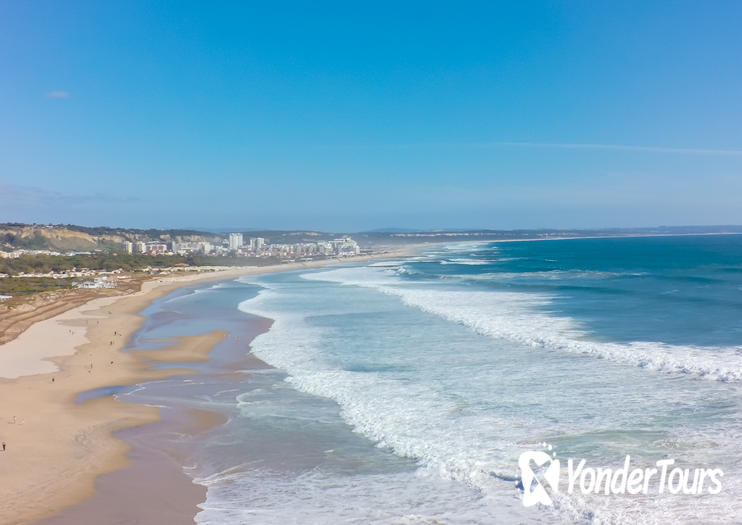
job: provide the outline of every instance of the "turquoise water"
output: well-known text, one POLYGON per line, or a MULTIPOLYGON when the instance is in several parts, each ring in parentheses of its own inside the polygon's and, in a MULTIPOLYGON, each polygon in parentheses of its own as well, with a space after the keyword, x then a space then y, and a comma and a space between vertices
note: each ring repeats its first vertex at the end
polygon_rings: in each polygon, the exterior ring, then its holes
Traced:
POLYGON ((417 257, 386 262, 244 278, 228 285, 212 285, 153 306, 160 320, 149 337, 175 335, 180 322, 197 332, 229 326, 235 329, 259 315, 276 320, 270 330, 252 342, 252 353, 277 368, 248 373, 227 385, 216 375, 200 378, 199 400, 230 415, 230 421, 196 448, 192 475, 208 487, 208 498, 197 520, 201 523, 597 523, 736 522, 742 513, 742 418, 742 236, 697 236, 460 244, 432 248, 417 257), (585 458, 594 466, 619 467, 627 453, 638 466, 649 466, 659 459, 674 458, 680 466, 724 469, 723 490, 718 496, 660 495, 639 496, 554 494, 555 507, 522 508, 517 457, 525 450, 538 449, 542 441, 552 444, 560 458, 585 458))

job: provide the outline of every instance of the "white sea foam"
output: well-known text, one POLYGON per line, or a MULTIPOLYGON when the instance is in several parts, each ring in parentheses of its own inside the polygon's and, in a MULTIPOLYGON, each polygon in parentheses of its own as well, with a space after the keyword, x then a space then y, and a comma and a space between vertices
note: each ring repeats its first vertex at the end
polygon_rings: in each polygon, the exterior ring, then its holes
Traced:
POLYGON ((462 242, 447 243, 432 252, 456 252, 475 251, 473 252, 481 251, 486 249, 492 252, 497 250, 497 248, 493 246, 488 246, 492 241, 460 241, 462 242))
POLYGON ((287 371, 291 376, 286 380, 300 391, 335 400, 342 408, 342 417, 357 431, 381 446, 390 448, 399 456, 418 459, 421 466, 445 479, 466 482, 494 494, 508 492, 510 498, 516 498, 512 483, 504 484, 501 478, 513 478, 515 462, 509 461, 518 451, 512 441, 498 441, 491 432, 508 424, 493 413, 481 415, 469 425, 450 426, 452 414, 457 414, 457 403, 432 386, 419 382, 403 382, 375 373, 341 370, 326 360, 320 347, 324 331, 307 323, 304 316, 273 310, 269 303, 281 293, 263 289, 257 297, 240 303, 240 309, 274 318, 274 324, 269 331, 257 337, 252 344, 254 354, 272 365, 287 371))
POLYGON ((258 523, 262 525, 311 524, 356 524, 406 525, 444 523, 454 525, 519 522, 540 523, 554 522, 537 511, 523 508, 515 497, 494 504, 466 485, 449 483, 432 476, 422 476, 413 472, 357 475, 338 477, 317 470, 295 477, 284 477, 271 472, 252 471, 247 474, 233 470, 199 481, 207 487, 207 501, 200 505, 203 510, 195 517, 198 524, 233 524, 258 523))
POLYGON ((400 267, 402 263, 401 262, 387 261, 381 261, 383 262, 378 262, 369 264, 368 266, 373 267, 395 268, 400 267))
POLYGON ((404 303, 468 327, 483 335, 518 342, 527 347, 589 355, 657 371, 685 374, 726 382, 742 382, 742 347, 701 347, 665 344, 660 342, 640 341, 624 344, 589 340, 583 327, 572 318, 553 315, 547 311, 553 297, 543 294, 532 294, 495 291, 465 291, 437 288, 429 283, 422 285, 404 283, 391 272, 373 268, 359 267, 303 274, 302 278, 373 288, 383 293, 400 297, 404 303))
MULTIPOLYGON (((274 318, 275 322, 270 331, 259 336, 253 343, 253 351, 259 357, 291 374, 287 381, 300 391, 335 400, 340 405, 342 418, 359 433, 401 456, 417 459, 421 474, 476 487, 495 508, 516 508, 520 505, 513 481, 517 455, 522 448, 507 430, 514 422, 511 417, 492 410, 478 411, 461 416, 461 405, 436 381, 399 381, 385 374, 348 371, 329 359, 322 345, 333 334, 307 321, 300 294, 293 298, 290 287, 269 285, 257 297, 240 303, 241 310, 274 318), (297 310, 285 309, 292 304, 297 310)), ((552 350, 591 353, 578 345, 606 345, 579 340, 583 333, 573 320, 542 312, 550 303, 549 296, 516 293, 464 292, 404 285, 394 273, 382 268, 348 268, 303 275, 308 281, 322 280, 369 287, 400 298, 404 303, 466 326, 489 336, 552 350)), ((660 498, 645 502, 606 500, 599 497, 560 497, 557 501, 558 516, 548 513, 550 523, 560 521, 661 523, 669 516, 709 516, 715 511, 714 519, 728 517, 732 511, 718 508, 716 502, 678 502, 660 498)), ((242 477, 228 473, 205 482, 209 487, 209 497, 199 522, 212 523, 224 512, 235 512, 235 523, 255 512, 267 523, 278 522, 281 515, 267 495, 251 512, 229 502, 234 495, 228 494, 245 481, 242 477)), ((384 523, 387 517, 367 513, 365 490, 333 491, 344 483, 335 481, 325 490, 321 481, 309 501, 323 501, 332 515, 384 523), (344 515, 343 497, 354 503, 356 509, 344 515)), ((379 492, 388 500, 390 511, 405 507, 405 502, 396 501, 393 476, 379 477, 379 492)), ((454 487, 453 494, 440 491, 439 496, 451 509, 471 501, 454 487)), ((486 505, 470 513, 467 520, 447 519, 452 523, 487 523, 486 514, 493 508, 486 505)), ((519 421, 519 428, 536 428, 539 414, 518 412, 517 418, 535 417, 533 426, 519 421)), ((248 396, 239 396, 240 407, 261 413, 248 396)), ((483 381, 472 372, 468 388, 479 388, 483 381)), ((282 488, 288 492, 305 490, 291 481, 282 488)), ((625 353, 624 345, 608 345, 608 349, 625 353)), ((634 363, 621 355, 613 356, 616 361, 634 363)), ((404 516, 396 516, 392 522, 406 523, 404 516)), ((320 516, 313 507, 307 510, 310 516, 320 516)), ((361 480, 351 483, 356 487, 367 486, 361 480)), ((429 519, 441 519, 444 515, 428 515, 429 519)), ((645 351, 657 351, 655 343, 645 351)), ((564 399, 568 406, 577 401, 564 399)), ((592 423, 600 425, 600 417, 592 423)))
MULTIPOLYGON (((359 302, 368 305, 375 290, 400 301, 400 314, 404 304, 435 315, 504 342, 508 348, 534 348, 550 352, 549 364, 565 359, 565 353, 594 356, 641 367, 730 381, 741 378, 736 348, 705 348, 665 345, 654 342, 623 344, 588 341, 583 327, 573 319, 549 313, 552 295, 460 290, 435 280, 414 284, 400 278, 392 268, 351 268, 303 274, 306 283, 268 283, 258 297, 240 304, 242 310, 275 318, 273 328, 252 342, 256 355, 291 374, 288 381, 299 390, 335 400, 340 405, 342 418, 358 432, 399 455, 418 459, 421 473, 474 486, 499 507, 520 504, 512 486, 517 454, 523 447, 508 427, 535 429, 539 424, 527 425, 529 416, 540 417, 540 410, 518 410, 514 417, 509 399, 507 410, 464 411, 439 378, 455 376, 455 383, 471 391, 470 401, 491 390, 503 377, 465 363, 476 349, 471 349, 454 364, 466 370, 461 374, 451 368, 439 377, 420 377, 417 368, 413 381, 396 381, 393 374, 349 371, 332 359, 326 343, 335 339, 334 327, 308 322, 307 316, 353 312, 351 305, 359 302), (306 302, 308 296, 317 296, 318 287, 311 282, 322 281, 365 287, 367 292, 348 287, 323 288, 327 303, 306 302), (325 305, 314 310, 309 304, 325 305)), ((708 517, 708 522, 725 522, 736 510, 715 500, 681 500, 677 498, 608 499, 597 497, 558 498, 558 516, 549 515, 549 522, 561 521, 662 523, 670 518, 708 517)), ((639 408, 614 410, 605 419, 593 403, 587 410, 594 415, 587 428, 622 428, 623 417, 642 412, 639 408)), ((628 372, 615 364, 596 365, 594 375, 610 380, 615 387, 628 378, 647 377, 648 386, 655 381, 639 369, 628 372), (601 370, 613 370, 604 377, 601 370)), ((657 388, 619 396, 629 407, 641 398, 668 399, 673 385, 690 385, 685 381, 661 381, 657 388)), ((567 394, 561 399, 565 412, 552 414, 561 421, 569 421, 569 433, 582 432, 574 417, 585 404, 567 394)), ((220 495, 223 484, 216 481, 210 491, 204 516, 216 516, 229 499, 220 495)), ((379 488, 394 509, 398 508, 392 481, 385 487, 382 475, 379 488)), ((712 437, 722 451, 736 450, 721 433, 712 437)), ((408 351, 439 365, 429 349, 412 348, 408 351)), ((365 501, 352 491, 344 495, 364 514, 365 501)), ((727 386, 715 382, 705 384, 709 391, 727 391, 727 386)), ((332 512, 345 512, 336 499, 327 503, 332 512)), ((469 523, 487 523, 483 514, 473 513, 469 523)), ((531 374, 541 375, 545 370, 535 360, 531 374)), ((312 498, 331 498, 322 487, 312 498)), ((580 368, 593 369, 592 360, 586 358, 580 368)), ((682 438, 692 440, 693 430, 686 429, 682 438)), ((559 427, 552 422, 551 432, 560 435, 559 427)), ((384 298, 379 307, 397 302, 384 298)), ((446 325, 441 321, 434 321, 430 328, 446 325)), ((738 485, 730 481, 728 486, 734 491, 738 485)), ((455 507, 458 495, 448 502, 455 507)), ((385 521, 366 515, 369 521, 385 521)), ((295 489, 289 482, 286 491, 295 489)))
POLYGON ((616 272, 581 270, 552 270, 550 271, 514 272, 491 272, 475 274, 464 274, 445 276, 443 277, 448 277, 472 280, 505 280, 522 279, 527 280, 531 279, 548 280, 596 280, 618 278, 627 278, 640 277, 647 274, 639 272, 616 272))
POLYGON ((462 258, 452 258, 454 259, 444 260, 440 261, 440 264, 445 265, 451 264, 466 265, 474 266, 481 265, 485 265, 490 264, 491 261, 484 260, 480 259, 462 258))

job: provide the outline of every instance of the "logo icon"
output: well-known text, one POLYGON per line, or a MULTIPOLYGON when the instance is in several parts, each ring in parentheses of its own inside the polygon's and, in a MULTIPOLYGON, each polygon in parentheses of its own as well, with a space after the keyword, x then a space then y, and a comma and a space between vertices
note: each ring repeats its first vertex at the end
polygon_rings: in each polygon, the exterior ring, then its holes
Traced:
POLYGON ((542 451, 526 451, 520 455, 518 463, 521 474, 521 478, 523 493, 522 502, 525 507, 529 507, 539 503, 550 507, 553 503, 546 489, 536 475, 540 474, 553 491, 558 492, 559 488, 560 464, 559 460, 542 451), (530 466, 533 462, 534 467, 530 466))

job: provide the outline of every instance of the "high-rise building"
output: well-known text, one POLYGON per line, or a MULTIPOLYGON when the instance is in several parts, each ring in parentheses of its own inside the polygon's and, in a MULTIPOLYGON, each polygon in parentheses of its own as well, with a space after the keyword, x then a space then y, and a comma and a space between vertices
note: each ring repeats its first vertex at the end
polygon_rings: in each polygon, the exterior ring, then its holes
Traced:
POLYGON ((125 241, 123 244, 123 248, 126 254, 131 254, 133 253, 133 243, 128 241, 125 241))
POLYGON ((243 235, 240 233, 230 233, 228 243, 229 241, 229 250, 237 250, 243 246, 243 235))
POLYGON ((258 251, 262 250, 262 249, 265 244, 265 239, 263 238, 257 237, 259 238, 255 238, 255 250, 258 251))

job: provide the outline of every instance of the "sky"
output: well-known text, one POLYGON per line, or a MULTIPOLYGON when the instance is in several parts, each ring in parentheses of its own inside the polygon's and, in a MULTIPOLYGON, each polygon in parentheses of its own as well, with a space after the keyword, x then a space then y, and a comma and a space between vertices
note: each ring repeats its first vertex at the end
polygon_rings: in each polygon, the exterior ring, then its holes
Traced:
POLYGON ((352 231, 382 228, 573 228, 742 223, 742 3, 717 1, 371 2, 0 1, 0 221, 143 227, 258 228, 352 231))

